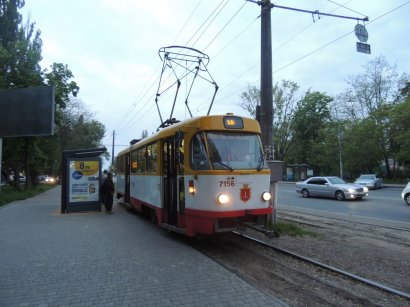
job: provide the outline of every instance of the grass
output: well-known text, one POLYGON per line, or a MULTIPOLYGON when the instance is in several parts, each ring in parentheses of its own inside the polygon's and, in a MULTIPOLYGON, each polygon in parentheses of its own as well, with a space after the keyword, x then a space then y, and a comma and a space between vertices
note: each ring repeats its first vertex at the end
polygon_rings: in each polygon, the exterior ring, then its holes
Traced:
POLYGON ((317 237, 320 235, 316 233, 302 228, 295 225, 296 224, 281 222, 279 222, 274 225, 272 224, 268 226, 269 229, 280 235, 287 235, 293 237, 300 236, 298 237, 308 236, 313 237, 317 237))
POLYGON ((8 186, 1 186, 0 195, 0 207, 10 203, 18 200, 22 200, 33 197, 55 187, 55 185, 51 185, 39 184, 40 185, 33 186, 26 190, 24 185, 18 186, 6 185, 8 186))

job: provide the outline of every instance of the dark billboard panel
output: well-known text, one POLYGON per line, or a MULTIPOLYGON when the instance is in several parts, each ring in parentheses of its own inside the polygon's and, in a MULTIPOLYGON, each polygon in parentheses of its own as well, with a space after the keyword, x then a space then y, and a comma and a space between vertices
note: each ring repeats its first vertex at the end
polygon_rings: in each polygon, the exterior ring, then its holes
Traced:
POLYGON ((10 89, 0 90, 0 137, 40 136, 53 135, 54 131, 54 112, 55 108, 54 93, 54 87, 49 86, 38 87, 15 89, 10 89))

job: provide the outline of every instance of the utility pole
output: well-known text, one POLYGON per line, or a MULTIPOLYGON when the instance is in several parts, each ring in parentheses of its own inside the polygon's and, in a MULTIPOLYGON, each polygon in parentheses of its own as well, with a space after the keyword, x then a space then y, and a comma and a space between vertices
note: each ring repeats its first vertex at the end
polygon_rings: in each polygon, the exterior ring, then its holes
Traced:
MULTIPOLYGON (((324 13, 322 13, 317 10, 313 11, 305 10, 272 4, 270 0, 246 0, 255 3, 261 6, 261 78, 260 95, 261 103, 259 109, 257 106, 256 114, 261 127, 261 138, 265 156, 268 162, 269 167, 271 170, 271 179, 270 190, 273 197, 271 203, 273 210, 273 214, 269 219, 272 224, 276 224, 277 221, 276 212, 278 185, 277 181, 282 180, 282 161, 274 161, 274 155, 273 132, 273 88, 272 65, 272 46, 271 23, 271 10, 273 7, 307 13, 320 17, 322 15, 332 17, 349 19, 363 22, 368 21, 368 17, 360 18, 324 13)), ((355 32, 358 39, 362 42, 366 43, 368 35, 365 27, 360 25, 355 27, 355 32)), ((370 46, 366 44, 360 43, 361 45, 356 48, 360 52, 370 53, 370 46)))
POLYGON ((115 136, 115 130, 113 130, 113 134, 112 145, 112 157, 111 166, 111 170, 113 169, 114 165, 114 152, 115 136))
POLYGON ((263 0, 260 5, 261 5, 261 87, 261 92, 260 121, 262 136, 262 142, 267 160, 273 160, 273 139, 272 135, 273 123, 273 92, 272 85, 273 87, 272 74, 272 47, 271 24, 271 4, 270 0, 263 0))

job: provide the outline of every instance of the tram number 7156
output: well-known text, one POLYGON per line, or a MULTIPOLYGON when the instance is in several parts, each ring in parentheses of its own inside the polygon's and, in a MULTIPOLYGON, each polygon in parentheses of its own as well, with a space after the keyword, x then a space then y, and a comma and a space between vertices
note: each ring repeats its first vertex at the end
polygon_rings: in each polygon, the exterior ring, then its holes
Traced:
POLYGON ((235 185, 235 178, 233 177, 229 177, 225 180, 221 180, 219 181, 220 187, 234 187, 235 185))

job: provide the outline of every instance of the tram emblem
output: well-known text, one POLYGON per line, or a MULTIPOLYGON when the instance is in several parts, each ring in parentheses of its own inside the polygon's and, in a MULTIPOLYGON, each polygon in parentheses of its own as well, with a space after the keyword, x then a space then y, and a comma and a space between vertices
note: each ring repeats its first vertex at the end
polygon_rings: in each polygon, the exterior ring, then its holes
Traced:
POLYGON ((251 187, 250 189, 249 184, 243 184, 243 186, 240 190, 240 199, 245 202, 247 202, 251 197, 251 187))

